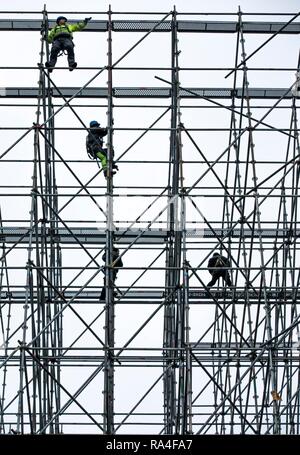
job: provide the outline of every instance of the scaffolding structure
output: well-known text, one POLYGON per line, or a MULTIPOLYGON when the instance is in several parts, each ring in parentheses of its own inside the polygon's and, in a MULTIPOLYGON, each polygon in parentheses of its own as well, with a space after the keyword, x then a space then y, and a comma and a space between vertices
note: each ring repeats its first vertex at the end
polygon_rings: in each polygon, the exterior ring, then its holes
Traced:
MULTIPOLYGON (((2 343, 0 353, 0 433, 201 434, 300 434, 300 366, 299 299, 300 270, 298 193, 300 170, 298 108, 299 79, 284 87, 249 87, 253 71, 266 73, 270 81, 275 73, 299 74, 299 53, 295 54, 293 67, 251 67, 255 57, 282 38, 300 37, 300 13, 252 15, 239 11, 235 14, 219 13, 225 20, 214 20, 214 13, 182 13, 175 11, 157 13, 80 12, 94 17, 86 29, 90 37, 99 34, 107 38, 107 63, 101 67, 78 67, 77 74, 92 73, 80 87, 61 87, 55 79, 69 68, 57 67, 51 75, 44 66, 49 57, 48 30, 54 25, 57 12, 41 12, 22 11, 35 19, 7 19, 12 12, 0 12, 0 32, 31 32, 41 44, 39 64, 26 66, 0 66, 0 71, 36 71, 39 75, 37 87, 5 87, 1 89, 0 116, 10 109, 35 109, 35 118, 29 118, 30 127, 12 125, 1 128, 4 132, 15 131, 15 140, 0 151, 1 180, 1 230, 0 315, 2 343), (207 35, 234 39, 235 49, 229 66, 197 67, 192 59, 187 67, 181 65, 183 36, 194 41, 207 35), (106 112, 108 163, 107 179, 95 162, 90 162, 83 148, 88 128, 87 117, 95 118, 106 112), (154 35, 168 42, 169 66, 124 65, 127 58, 154 35), (217 251, 230 258, 229 272, 234 286, 228 289, 220 279, 214 288, 207 288, 209 258, 217 251), (196 87, 182 82, 182 76, 209 72, 225 74, 224 87, 196 87), (117 72, 131 75, 148 73, 153 77, 153 86, 119 86, 114 83, 117 72), (114 58, 113 39, 124 34, 135 38, 122 54, 114 58), (112 247, 117 246, 124 265, 114 282, 115 266, 112 247), (69 139, 80 140, 81 155, 65 150, 69 139), (129 119, 136 108, 138 124, 126 127, 121 112, 129 119), (258 36, 261 42, 247 55, 247 39, 258 36), (120 166, 117 176, 112 173, 113 160, 120 166), (104 282, 105 302, 98 300, 104 282), (99 77, 106 78, 107 85, 97 86, 99 77), (126 159, 136 149, 135 159, 126 159), (60 118, 66 110, 70 117, 60 118)), ((65 12, 76 17, 79 12, 65 12)))

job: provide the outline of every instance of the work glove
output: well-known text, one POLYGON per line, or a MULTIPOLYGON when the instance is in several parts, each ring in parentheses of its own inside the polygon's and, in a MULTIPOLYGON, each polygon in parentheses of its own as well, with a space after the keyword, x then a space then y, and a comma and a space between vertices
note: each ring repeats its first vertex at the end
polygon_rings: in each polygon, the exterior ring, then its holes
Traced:
POLYGON ((112 164, 112 168, 118 170, 119 170, 119 169, 116 163, 114 161, 112 164))
POLYGON ((92 18, 93 17, 89 17, 84 19, 85 24, 87 24, 92 18))

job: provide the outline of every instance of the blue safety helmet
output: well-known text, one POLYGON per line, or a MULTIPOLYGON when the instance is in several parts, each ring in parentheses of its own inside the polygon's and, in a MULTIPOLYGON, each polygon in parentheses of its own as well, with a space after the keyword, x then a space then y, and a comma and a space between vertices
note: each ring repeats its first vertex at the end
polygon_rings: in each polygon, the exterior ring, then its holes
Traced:
POLYGON ((63 16, 59 16, 58 18, 57 16, 56 22, 59 26, 59 22, 62 18, 63 19, 67 22, 67 18, 63 16))
POLYGON ((99 127, 100 125, 96 120, 92 120, 90 123, 90 127, 99 127))

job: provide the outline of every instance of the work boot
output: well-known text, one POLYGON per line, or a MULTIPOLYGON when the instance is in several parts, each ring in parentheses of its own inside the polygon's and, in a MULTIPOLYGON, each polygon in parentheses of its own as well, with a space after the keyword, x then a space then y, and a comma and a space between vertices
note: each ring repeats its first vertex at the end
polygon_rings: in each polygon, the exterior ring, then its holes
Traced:
MULTIPOLYGON (((107 177, 107 170, 102 171, 104 172, 104 175, 106 179, 107 177)), ((112 175, 116 174, 116 171, 112 170, 112 175)))
POLYGON ((72 62, 74 63, 69 64, 69 71, 72 71, 77 67, 77 63, 76 62, 72 62))
POLYGON ((51 66, 49 62, 45 62, 45 67, 48 68, 49 73, 50 73, 53 71, 53 67, 52 69, 51 66))

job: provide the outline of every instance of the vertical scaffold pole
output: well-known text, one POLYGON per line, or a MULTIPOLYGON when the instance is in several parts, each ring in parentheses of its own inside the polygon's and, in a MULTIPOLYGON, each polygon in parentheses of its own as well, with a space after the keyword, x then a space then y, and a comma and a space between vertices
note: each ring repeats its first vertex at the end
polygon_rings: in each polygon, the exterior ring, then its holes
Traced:
MULTIPOLYGON (((261 231, 262 222, 261 221, 261 213, 259 207, 259 194, 256 188, 253 193, 255 206, 255 213, 259 236, 260 268, 261 266, 261 280, 260 291, 264 304, 266 323, 266 336, 268 340, 272 340, 273 335, 272 322, 272 309, 267 294, 267 287, 265 267, 265 259, 264 246, 261 231)), ((247 71, 248 69, 244 61, 246 57, 242 13, 239 7, 239 20, 241 35, 241 44, 243 64, 243 84, 245 92, 246 107, 247 111, 249 134, 249 140, 248 145, 251 158, 251 163, 254 185, 256 186, 258 179, 257 175, 252 124, 253 122, 251 118, 252 115, 250 107, 249 86, 247 71)), ((269 365, 266 374, 273 391, 277 391, 276 347, 276 341, 271 344, 268 350, 269 365)), ((277 401, 273 399, 272 403, 273 413, 273 419, 274 425, 273 430, 274 434, 279 434, 281 430, 281 423, 280 418, 279 405, 277 401)))
POLYGON ((171 98, 171 130, 170 137, 169 182, 168 198, 170 202, 168 212, 168 229, 165 286, 166 298, 164 320, 164 339, 163 344, 165 349, 164 354, 166 359, 164 363, 165 370, 164 381, 164 430, 166 434, 173 434, 176 423, 176 369, 178 365, 176 359, 177 353, 174 349, 177 345, 178 330, 176 328, 176 306, 181 302, 179 288, 180 276, 181 240, 181 233, 178 227, 178 203, 179 181, 179 148, 177 142, 177 118, 178 78, 177 55, 177 20, 175 6, 172 14, 171 53, 172 79, 171 98))
POLYGON ((109 6, 108 17, 108 87, 107 129, 108 127, 107 144, 107 179, 106 202, 107 217, 106 228, 106 250, 105 273, 106 307, 105 338, 105 344, 106 348, 105 357, 104 380, 104 427, 106 434, 112 434, 114 431, 114 361, 113 357, 114 339, 114 292, 113 271, 111 266, 113 261, 113 177, 112 173, 113 151, 113 100, 112 77, 112 15, 111 6, 109 6))
MULTIPOLYGON (((61 309, 62 305, 61 301, 57 301, 57 292, 62 290, 61 248, 57 240, 58 219, 56 214, 58 213, 58 196, 56 178, 56 156, 54 152, 55 142, 55 124, 54 111, 51 86, 49 79, 44 81, 43 102, 43 111, 44 119, 50 118, 45 130, 45 136, 47 140, 45 143, 45 198, 48 204, 44 204, 43 223, 49 223, 49 230, 46 230, 42 223, 45 240, 45 250, 44 254, 46 262, 48 284, 44 293, 45 303, 45 320, 42 324, 47 324, 48 320, 52 318, 61 309), (49 236, 48 245, 46 240, 49 236)), ((47 415, 48 419, 51 420, 57 409, 60 409, 61 403, 60 387, 56 384, 60 384, 60 358, 63 339, 62 316, 59 316, 49 328, 47 342, 47 346, 51 348, 50 354, 56 361, 47 364, 47 368, 51 375, 47 374, 44 380, 48 382, 47 393, 48 398, 47 415), (57 382, 52 378, 56 378, 57 382)), ((49 45, 47 40, 48 30, 48 17, 45 10, 45 45, 47 62, 49 59, 49 45)), ((53 424, 50 425, 50 432, 60 433, 58 415, 53 424)))

